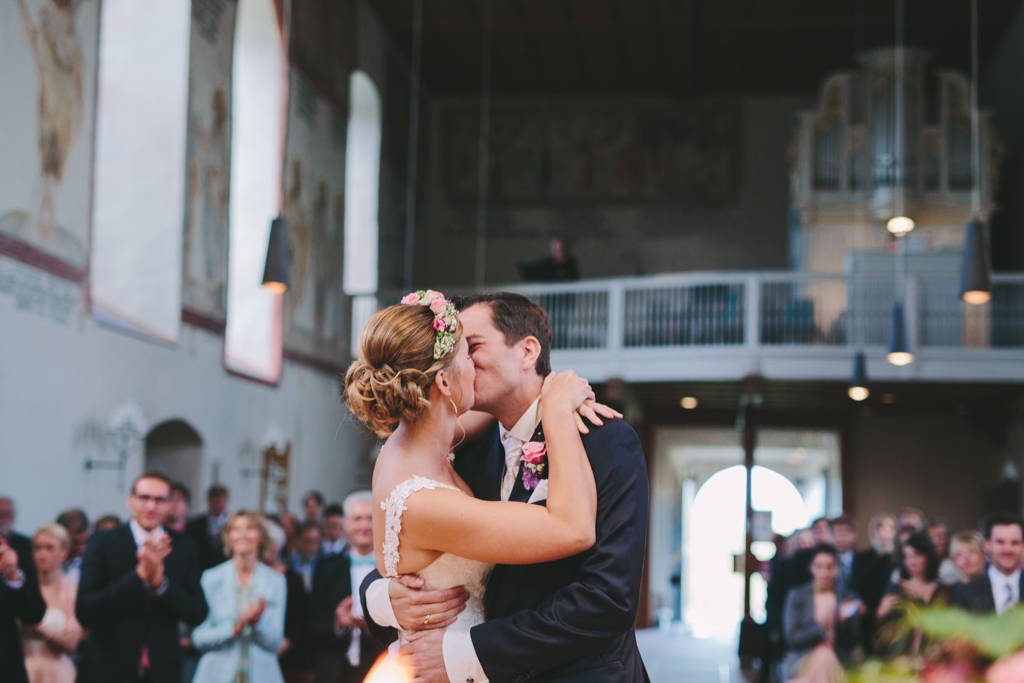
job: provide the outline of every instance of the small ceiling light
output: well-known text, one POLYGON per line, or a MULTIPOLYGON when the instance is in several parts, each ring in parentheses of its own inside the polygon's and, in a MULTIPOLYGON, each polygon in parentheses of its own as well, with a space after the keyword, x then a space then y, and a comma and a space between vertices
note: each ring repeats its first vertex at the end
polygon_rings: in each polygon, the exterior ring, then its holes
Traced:
POLYGON ((914 358, 909 348, 906 331, 906 322, 902 303, 898 302, 893 305, 889 352, 887 356, 888 362, 894 365, 901 366, 909 364, 914 358))
POLYGON ((895 216, 888 221, 887 228, 889 232, 897 236, 904 236, 915 228, 915 223, 911 218, 904 216, 895 216))
POLYGON ((883 404, 893 404, 896 402, 896 398, 895 394, 891 393, 885 393, 879 398, 883 404))
POLYGON ((984 225, 978 220, 974 220, 967 224, 961 276, 961 296, 964 301, 970 304, 982 304, 988 302, 991 298, 991 271, 984 225))
POLYGON ((691 410, 696 408, 698 405, 698 400, 694 397, 690 396, 686 396, 681 399, 680 404, 683 409, 691 410))
POLYGON ((854 356, 853 371, 850 385, 848 389, 848 396, 855 401, 862 401, 866 399, 870 393, 867 387, 866 370, 866 359, 865 354, 861 351, 854 356))
POLYGON ((283 217, 276 217, 272 222, 271 226, 264 274, 262 283, 267 289, 276 294, 284 293, 290 287, 290 257, 287 239, 285 221, 283 217))

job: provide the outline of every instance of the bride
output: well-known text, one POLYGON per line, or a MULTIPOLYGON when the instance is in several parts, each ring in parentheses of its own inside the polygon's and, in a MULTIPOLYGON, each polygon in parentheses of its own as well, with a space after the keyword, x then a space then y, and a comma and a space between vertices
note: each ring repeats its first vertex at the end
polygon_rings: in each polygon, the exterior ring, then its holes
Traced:
MULTIPOLYGON (((535 564, 577 555, 594 545, 597 499, 594 478, 578 430, 583 428, 576 412, 595 398, 589 384, 570 371, 546 377, 540 399, 544 442, 534 442, 534 452, 546 446, 548 472, 525 464, 523 470, 548 479, 548 497, 545 505, 478 500, 451 466, 453 446, 483 430, 479 414, 466 415, 474 404, 474 367, 454 306, 438 293, 430 291, 407 296, 402 303, 378 312, 367 322, 359 338, 359 356, 346 373, 344 393, 349 409, 371 429, 387 439, 376 462, 373 478, 375 552, 378 569, 384 578, 416 573, 434 590, 465 586, 471 597, 448 629, 466 631, 484 621, 483 592, 494 564, 535 564)), ((389 655, 394 658, 407 633, 401 632, 389 655)))

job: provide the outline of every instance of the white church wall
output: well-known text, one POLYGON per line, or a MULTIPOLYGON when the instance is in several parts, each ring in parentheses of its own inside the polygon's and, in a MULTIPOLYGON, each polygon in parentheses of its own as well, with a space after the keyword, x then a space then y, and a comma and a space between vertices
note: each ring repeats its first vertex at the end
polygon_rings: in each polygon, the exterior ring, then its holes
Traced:
MULTIPOLYGON (((92 517, 107 513, 126 515, 124 497, 133 477, 144 467, 142 442, 134 443, 123 471, 85 468, 86 460, 112 461, 117 457, 107 442, 111 414, 134 402, 148 430, 167 420, 182 419, 200 434, 203 441, 201 482, 204 489, 217 478, 231 489, 231 508, 256 507, 259 502, 259 478, 243 475, 243 470, 258 467, 260 451, 272 437, 292 443, 289 507, 298 511, 304 491, 317 488, 331 501, 369 483, 366 437, 339 403, 338 378, 286 361, 279 386, 273 387, 226 373, 222 365, 223 337, 184 325, 179 343, 173 347, 144 340, 97 324, 86 312, 83 290, 77 285, 0 255, 0 433, 4 438, 0 457, 0 495, 12 495, 18 506, 18 529, 29 533, 64 509, 80 505, 92 517)), ((193 491, 193 512, 201 511, 205 504, 203 491, 193 491)))

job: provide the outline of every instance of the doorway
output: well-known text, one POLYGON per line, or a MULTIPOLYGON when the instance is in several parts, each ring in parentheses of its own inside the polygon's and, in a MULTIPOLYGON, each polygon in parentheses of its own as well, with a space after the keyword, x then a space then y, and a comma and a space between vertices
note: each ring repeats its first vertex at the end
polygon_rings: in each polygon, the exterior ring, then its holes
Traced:
POLYGON ((184 484, 192 494, 193 501, 201 499, 203 452, 203 442, 199 433, 184 420, 174 419, 159 424, 148 433, 145 440, 145 471, 158 471, 173 481, 184 484))

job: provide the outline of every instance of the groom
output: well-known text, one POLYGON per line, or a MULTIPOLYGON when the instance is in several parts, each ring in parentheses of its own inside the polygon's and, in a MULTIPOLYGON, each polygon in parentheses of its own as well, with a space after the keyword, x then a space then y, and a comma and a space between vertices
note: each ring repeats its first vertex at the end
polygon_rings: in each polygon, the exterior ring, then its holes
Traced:
MULTIPOLYGON (((424 683, 516 683, 529 680, 564 683, 640 683, 649 680, 636 644, 634 629, 645 553, 648 506, 648 480, 644 456, 635 432, 622 420, 612 420, 582 436, 597 484, 598 504, 595 545, 584 553, 562 560, 533 565, 496 567, 488 584, 485 601, 488 621, 473 628, 468 636, 435 629, 455 616, 465 598, 461 589, 440 591, 412 589, 423 584, 416 576, 388 581, 374 571, 363 583, 361 592, 370 630, 381 643, 396 639, 390 628, 420 629, 401 650, 403 661, 411 663, 424 683)), ((544 504, 547 481, 528 487, 520 461, 526 441, 543 441, 539 399, 544 378, 550 371, 549 357, 552 335, 546 312, 525 297, 510 292, 467 296, 456 303, 476 372, 474 409, 490 413, 499 421, 480 441, 457 451, 454 467, 481 500, 505 500, 544 504)))

